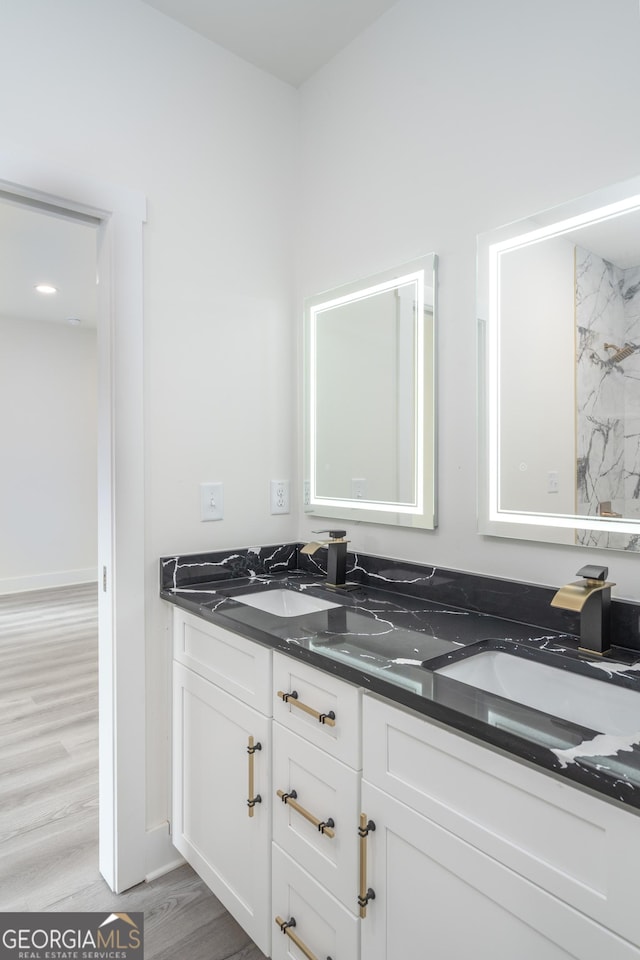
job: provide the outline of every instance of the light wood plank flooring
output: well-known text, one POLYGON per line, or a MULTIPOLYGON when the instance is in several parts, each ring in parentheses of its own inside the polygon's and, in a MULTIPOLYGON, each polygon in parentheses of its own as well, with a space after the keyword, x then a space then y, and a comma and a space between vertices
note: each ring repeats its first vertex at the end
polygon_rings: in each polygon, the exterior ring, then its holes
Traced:
POLYGON ((265 960, 262 954, 188 865, 149 883, 143 883, 119 896, 112 893, 98 872, 97 825, 97 589, 94 584, 0 596, 0 911, 143 911, 145 915, 145 960, 265 960))

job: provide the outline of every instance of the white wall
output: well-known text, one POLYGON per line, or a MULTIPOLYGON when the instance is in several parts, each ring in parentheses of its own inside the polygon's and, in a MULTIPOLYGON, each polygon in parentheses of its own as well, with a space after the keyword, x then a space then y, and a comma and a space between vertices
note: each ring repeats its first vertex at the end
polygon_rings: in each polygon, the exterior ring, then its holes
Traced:
POLYGON ((270 516, 268 479, 293 477, 294 350, 291 323, 291 191, 296 169, 296 90, 244 62, 136 0, 22 0, 3 9, 0 36, 0 108, 3 142, 100 181, 126 186, 146 194, 149 218, 145 229, 145 391, 147 683, 147 816, 149 828, 168 816, 169 645, 167 612, 158 597, 158 557, 168 553, 289 540, 295 532, 296 516, 270 516), (225 484, 225 520, 215 523, 199 522, 199 482, 218 479, 225 484))
POLYGON ((0 593, 89 581, 97 577, 97 433, 96 330, 47 322, 17 320, 0 317, 0 391, 2 467, 0 474, 0 593))
MULTIPOLYGON (((302 140, 298 258, 298 298, 302 298, 432 251, 439 254, 439 322, 438 337, 439 529, 432 532, 350 523, 352 546, 363 551, 549 585, 567 583, 584 562, 608 563, 618 596, 640 599, 639 557, 615 552, 485 537, 476 533, 476 335, 475 280, 477 234, 637 174, 640 163, 640 128, 627 120, 636 113, 640 79, 640 15, 637 0, 542 0, 534 4, 500 0, 402 0, 301 88, 302 140)), ((301 520, 301 535, 307 536, 313 521, 301 520)))

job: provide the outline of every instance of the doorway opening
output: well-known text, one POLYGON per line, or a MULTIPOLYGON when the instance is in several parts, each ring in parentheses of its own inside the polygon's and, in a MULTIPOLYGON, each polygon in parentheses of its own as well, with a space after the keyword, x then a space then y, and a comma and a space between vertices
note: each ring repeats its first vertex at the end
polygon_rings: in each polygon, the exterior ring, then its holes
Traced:
POLYGON ((147 203, 139 193, 93 181, 29 156, 0 151, 0 197, 13 204, 25 204, 51 216, 94 224, 96 238, 97 290, 97 391, 99 644, 99 870, 113 891, 120 892, 142 881, 146 877, 145 820, 145 694, 144 575, 144 471, 143 448, 142 232, 147 203))
POLYGON ((5 810, 5 857, 14 873, 11 891, 5 877, 0 877, 4 895, 41 907, 60 893, 49 874, 64 850, 74 851, 81 885, 97 872, 98 829, 97 592, 98 545, 97 446, 97 317, 96 272, 98 218, 80 221, 5 198, 0 198, 0 408, 5 412, 2 431, 4 468, 0 473, 0 526, 3 548, 0 552, 0 639, 5 697, 18 704, 2 734, 3 766, 13 770, 14 791, 5 810), (41 870, 31 869, 36 844, 41 870))
POLYGON ((98 580, 97 413, 97 354, 96 237, 99 221, 86 222, 38 210, 34 207, 0 197, 0 407, 10 414, 3 419, 3 453, 6 465, 0 476, 0 511, 3 548, 0 554, 0 593, 4 594, 98 580))

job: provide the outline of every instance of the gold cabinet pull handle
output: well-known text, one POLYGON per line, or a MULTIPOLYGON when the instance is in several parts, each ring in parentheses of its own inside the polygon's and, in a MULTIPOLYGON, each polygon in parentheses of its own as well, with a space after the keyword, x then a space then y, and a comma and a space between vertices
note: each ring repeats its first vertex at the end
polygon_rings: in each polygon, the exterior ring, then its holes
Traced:
POLYGON ((299 700, 297 691, 294 690, 288 693, 282 691, 278 691, 277 696, 290 705, 294 706, 312 716, 321 723, 328 726, 335 726, 335 714, 332 710, 324 714, 318 711, 299 700))
MULTIPOLYGON (((293 930, 296 925, 296 921, 294 917, 290 917, 289 921, 285 921, 279 916, 275 916, 275 922, 279 927, 282 933, 288 936, 304 955, 309 960, 319 960, 316 956, 297 935, 293 930)), ((331 960, 331 957, 327 957, 326 960, 331 960)))
POLYGON ((360 872, 359 881, 360 889, 358 897, 358 902, 360 910, 360 918, 366 918, 367 905, 370 901, 375 899, 375 893, 373 889, 367 887, 367 838, 369 833, 375 831, 375 823, 371 820, 367 821, 366 814, 360 814, 360 822, 358 832, 360 840, 360 872))
POLYGON ((324 835, 330 838, 335 838, 335 823, 332 818, 322 821, 307 810, 297 802, 297 793, 294 789, 286 793, 278 788, 277 795, 285 804, 290 806, 318 829, 324 835))
POLYGON ((247 802, 248 810, 248 815, 251 819, 254 815, 254 808, 256 804, 263 802, 259 794, 254 796, 254 753, 262 749, 261 743, 254 743, 254 736, 249 736, 247 749, 248 757, 248 798, 247 802))

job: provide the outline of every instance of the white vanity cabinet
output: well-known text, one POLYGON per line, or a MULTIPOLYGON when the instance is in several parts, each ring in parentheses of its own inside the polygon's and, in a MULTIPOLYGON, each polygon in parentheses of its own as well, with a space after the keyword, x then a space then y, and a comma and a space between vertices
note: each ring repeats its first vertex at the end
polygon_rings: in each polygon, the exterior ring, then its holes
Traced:
POLYGON ((272 927, 270 887, 271 883, 271 651, 176 608, 174 614, 173 714, 173 798, 172 839, 176 847, 265 954, 270 955, 272 927))
POLYGON ((443 960, 604 960, 640 960, 640 913, 636 905, 640 856, 640 817, 575 786, 344 681, 333 675, 174 608, 173 842, 265 954, 276 960, 399 960, 427 956, 443 960))
POLYGON ((412 713, 365 694, 363 705, 363 765, 362 808, 375 827, 367 836, 367 884, 376 892, 362 925, 362 957, 368 960, 391 960, 424 954, 447 960, 470 956, 495 960, 562 960, 640 960, 640 925, 634 904, 640 848, 640 820, 634 815, 451 732, 412 713))
POLYGON ((358 880, 358 821, 360 794, 361 689, 299 661, 276 653, 274 657, 273 876, 273 960, 299 960, 302 956, 336 960, 355 960, 359 957, 358 880))

